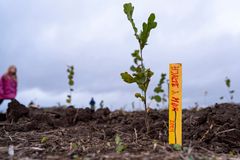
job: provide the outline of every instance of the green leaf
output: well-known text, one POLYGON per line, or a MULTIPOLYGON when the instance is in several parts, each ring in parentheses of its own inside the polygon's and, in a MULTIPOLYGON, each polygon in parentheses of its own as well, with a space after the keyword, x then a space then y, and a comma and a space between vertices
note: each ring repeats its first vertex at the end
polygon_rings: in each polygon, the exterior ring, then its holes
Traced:
POLYGON ((71 99, 70 98, 65 101, 69 104, 71 104, 71 99))
POLYGON ((121 139, 119 135, 117 134, 115 138, 116 148, 116 152, 118 153, 122 153, 126 148, 127 147, 123 144, 121 139))
POLYGON ((140 60, 141 60, 141 58, 139 54, 139 50, 135 50, 132 54, 132 56, 140 60))
POLYGON ((148 27, 149 25, 150 29, 153 29, 157 27, 157 22, 154 22, 155 18, 155 14, 153 13, 151 13, 148 19, 148 27))
POLYGON ((126 3, 123 5, 124 9, 124 12, 127 16, 129 21, 130 20, 132 19, 133 12, 134 10, 134 8, 131 3, 126 3))
POLYGON ((163 73, 161 75, 160 83, 159 81, 160 84, 164 84, 166 79, 166 75, 167 74, 163 73))
POLYGON ((125 145, 118 145, 116 148, 116 152, 119 153, 125 152, 123 151, 127 148, 126 147, 125 145))
POLYGON ((136 98, 140 98, 142 100, 140 101, 145 101, 145 97, 140 94, 141 93, 136 93, 135 96, 136 98))
POLYGON ((134 57, 134 62, 137 66, 138 64, 138 62, 142 60, 141 56, 139 54, 139 50, 135 50, 132 54, 132 57, 134 57))
POLYGON ((138 72, 135 74, 133 74, 135 78, 135 82, 136 81, 138 85, 141 85, 145 83, 146 79, 146 77, 144 73, 142 72, 138 72))
POLYGON ((135 81, 133 77, 127 72, 123 72, 125 73, 121 73, 121 76, 123 80, 127 83, 134 83, 135 81))
POLYGON ((164 91, 162 88, 158 87, 157 86, 154 90, 155 93, 163 93, 164 91))
POLYGON ((135 96, 137 98, 141 97, 142 95, 140 93, 136 93, 135 96))
POLYGON ((131 24, 134 31, 134 34, 137 40, 140 42, 140 39, 138 34, 138 30, 132 17, 134 9, 134 8, 131 3, 126 3, 123 5, 124 11, 124 12, 127 16, 127 17, 131 24))
POLYGON ((154 72, 153 72, 149 69, 146 70, 148 78, 151 78, 154 74, 154 72))
POLYGON ((231 84, 231 80, 227 77, 226 78, 225 83, 228 88, 230 88, 231 84))
POLYGON ((142 25, 142 30, 140 34, 140 41, 141 43, 140 46, 142 50, 145 46, 146 45, 147 45, 148 38, 150 34, 151 30, 157 27, 157 23, 153 20, 155 20, 155 14, 153 13, 151 13, 148 19, 148 20, 147 24, 145 21, 142 25))
POLYGON ((131 71, 135 72, 136 70, 136 68, 133 64, 130 68, 131 71))
POLYGON ((69 74, 68 77, 69 80, 73 79, 73 75, 69 74))
POLYGON ((152 96, 151 99, 156 101, 156 102, 160 103, 162 99, 159 95, 154 95, 156 96, 152 96))
POLYGON ((41 138, 41 143, 46 143, 48 141, 48 137, 44 136, 41 138))
POLYGON ((74 85, 74 81, 70 79, 69 81, 69 85, 72 86, 74 85))
POLYGON ((182 146, 178 144, 173 144, 172 146, 175 151, 181 151, 182 150, 182 146))
POLYGON ((115 142, 117 145, 121 143, 121 139, 119 135, 117 134, 115 138, 115 142))

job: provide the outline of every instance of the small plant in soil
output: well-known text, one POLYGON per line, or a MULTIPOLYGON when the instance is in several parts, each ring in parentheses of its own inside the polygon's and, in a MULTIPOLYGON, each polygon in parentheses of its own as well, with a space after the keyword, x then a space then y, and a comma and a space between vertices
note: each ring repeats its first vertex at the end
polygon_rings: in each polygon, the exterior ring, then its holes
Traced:
POLYGON ((119 135, 117 134, 115 138, 116 149, 115 147, 116 154, 117 153, 121 153, 125 151, 126 147, 123 143, 119 135))
POLYGON ((48 141, 48 137, 44 136, 41 138, 41 143, 46 143, 48 141))
POLYGON ((72 94, 74 90, 73 86, 74 88, 74 66, 73 65, 71 66, 67 66, 68 80, 69 90, 69 94, 67 96, 66 102, 68 105, 72 105, 72 94))
POLYGON ((172 146, 173 150, 177 151, 181 151, 182 150, 182 146, 178 144, 173 144, 172 146))
MULTIPOLYGON (((150 68, 146 68, 143 56, 143 50, 147 44, 150 34, 151 30, 157 27, 157 23, 155 20, 155 14, 153 13, 150 14, 147 22, 143 22, 141 31, 139 32, 137 27, 136 26, 133 18, 133 14, 134 8, 131 3, 127 3, 123 5, 124 11, 124 12, 127 16, 127 18, 129 21, 133 29, 134 33, 134 35, 139 45, 139 48, 134 51, 131 55, 132 55, 134 64, 130 67, 131 73, 127 72, 125 72, 121 73, 121 77, 123 81, 129 84, 133 83, 137 85, 141 92, 139 92, 135 93, 135 97, 140 99, 143 103, 145 108, 145 122, 147 130, 147 134, 149 131, 148 116, 147 93, 149 85, 149 84, 154 73, 150 68)), ((161 102, 161 98, 160 94, 164 92, 162 86, 163 85, 165 80, 166 74, 162 74, 160 81, 156 88, 154 89, 155 95, 151 97, 151 99, 156 101, 157 102, 161 102)))

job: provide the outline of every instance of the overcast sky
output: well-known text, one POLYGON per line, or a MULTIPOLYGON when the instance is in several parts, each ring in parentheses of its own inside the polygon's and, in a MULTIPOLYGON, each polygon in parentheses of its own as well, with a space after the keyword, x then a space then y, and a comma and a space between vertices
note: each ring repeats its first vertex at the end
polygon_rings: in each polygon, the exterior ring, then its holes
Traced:
MULTIPOLYGON (((132 29, 123 11, 122 4, 130 1, 112 0, 103 1, 97 0, 41 0, 37 1, 25 0, 0 0, 0 74, 4 73, 9 65, 14 64, 18 67, 19 86, 17 99, 26 104, 33 100, 42 106, 53 106, 59 102, 64 104, 68 90, 66 70, 66 65, 74 65, 76 69, 76 83, 73 101, 76 106, 87 106, 91 97, 95 98, 98 104, 103 98, 106 105, 113 109, 123 107, 131 108, 132 101, 136 101, 136 105, 140 104, 134 97, 134 92, 138 90, 136 86, 125 84, 120 77, 120 73, 128 70, 132 63, 131 54, 138 46, 134 38, 132 29)), ((149 39, 149 44, 144 51, 144 56, 147 67, 151 67, 155 73, 149 93, 156 84, 162 72, 168 72, 168 63, 183 63, 183 107, 193 106, 196 101, 201 105, 219 103, 219 97, 223 95, 227 96, 227 90, 224 83, 226 75, 232 79, 232 88, 236 90, 235 101, 239 103, 240 89, 239 59, 240 51, 240 0, 215 0, 209 1, 205 0, 159 0, 155 1, 143 0, 131 0, 135 7, 134 16, 136 23, 140 27, 142 22, 146 20, 151 12, 155 13, 158 26, 152 33, 149 39), (204 91, 208 91, 208 95, 204 97, 204 91)))

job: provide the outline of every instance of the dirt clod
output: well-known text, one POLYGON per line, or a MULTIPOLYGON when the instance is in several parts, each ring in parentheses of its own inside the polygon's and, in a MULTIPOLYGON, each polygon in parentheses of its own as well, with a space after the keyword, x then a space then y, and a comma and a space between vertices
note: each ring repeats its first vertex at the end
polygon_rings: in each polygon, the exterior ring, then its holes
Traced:
POLYGON ((8 105, 7 113, 6 116, 8 121, 13 122, 17 122, 20 118, 24 117, 28 117, 29 115, 28 116, 29 112, 29 109, 27 108, 16 100, 12 100, 8 105))
POLYGON ((1 113, 0 114, 0 121, 6 121, 7 120, 6 115, 7 114, 1 113))

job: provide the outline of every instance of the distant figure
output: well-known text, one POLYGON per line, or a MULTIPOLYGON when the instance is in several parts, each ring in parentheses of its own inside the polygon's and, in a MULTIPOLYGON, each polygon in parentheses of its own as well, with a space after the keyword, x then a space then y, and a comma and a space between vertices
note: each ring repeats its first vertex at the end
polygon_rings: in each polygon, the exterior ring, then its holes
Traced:
POLYGON ((0 77, 0 105, 2 104, 4 100, 10 100, 15 99, 17 92, 17 68, 13 65, 11 66, 10 66, 5 74, 0 77))
POLYGON ((92 110, 95 110, 95 105, 96 103, 93 97, 92 96, 90 103, 89 103, 92 110))
POLYGON ((101 109, 104 108, 104 102, 105 101, 101 100, 100 104, 99 104, 101 109))

